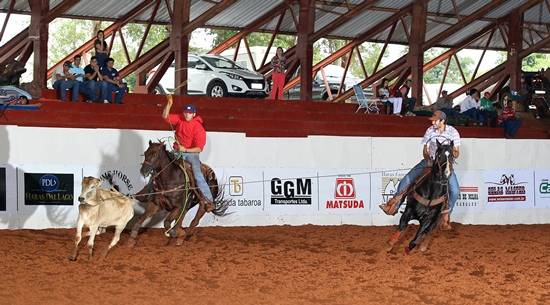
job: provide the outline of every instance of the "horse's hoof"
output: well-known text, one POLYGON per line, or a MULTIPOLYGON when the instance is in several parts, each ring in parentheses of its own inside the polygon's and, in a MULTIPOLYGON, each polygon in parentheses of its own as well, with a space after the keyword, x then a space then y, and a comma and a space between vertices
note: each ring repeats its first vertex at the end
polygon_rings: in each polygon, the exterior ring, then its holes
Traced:
POLYGON ((67 258, 71 261, 76 261, 76 259, 77 261, 76 256, 72 256, 71 254, 71 256, 67 258))
POLYGON ((183 245, 184 241, 182 238, 178 238, 176 241, 176 246, 180 246, 183 245))
POLYGON ((428 248, 427 246, 421 246, 419 250, 421 251, 419 252, 425 252, 429 249, 428 248))
POLYGON ((410 255, 412 250, 407 246, 405 246, 404 249, 404 254, 406 255, 410 255))

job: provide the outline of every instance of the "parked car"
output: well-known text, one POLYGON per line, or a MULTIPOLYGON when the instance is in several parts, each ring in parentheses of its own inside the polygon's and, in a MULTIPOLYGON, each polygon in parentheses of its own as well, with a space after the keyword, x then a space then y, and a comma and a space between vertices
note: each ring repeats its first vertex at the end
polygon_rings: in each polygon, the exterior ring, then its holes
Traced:
MULTIPOLYGON (((190 55, 188 57, 188 79, 187 86, 188 94, 193 95, 206 95, 210 97, 242 96, 245 97, 258 97, 262 98, 267 96, 267 89, 265 77, 261 74, 239 66, 233 61, 221 56, 211 55, 190 55)), ((164 75, 156 89, 158 93, 174 92, 174 66, 172 65, 164 75)), ((150 75, 156 71, 152 70, 150 75)))
MULTIPOLYGON (((329 65, 324 68, 324 73, 332 95, 336 95, 338 91, 343 74, 345 69, 336 65, 329 65)), ((312 88, 312 100, 328 100, 330 96, 327 89, 321 73, 317 73, 313 79, 312 88)), ((342 92, 349 88, 363 80, 348 73, 342 88, 342 92)), ((299 84, 294 87, 289 89, 285 94, 285 99, 300 99, 300 86, 299 84)))

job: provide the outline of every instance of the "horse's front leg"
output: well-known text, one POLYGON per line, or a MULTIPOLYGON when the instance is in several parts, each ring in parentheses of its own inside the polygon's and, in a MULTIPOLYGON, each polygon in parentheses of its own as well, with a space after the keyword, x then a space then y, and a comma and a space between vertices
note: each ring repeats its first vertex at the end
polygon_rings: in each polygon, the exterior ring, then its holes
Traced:
POLYGON ((407 204, 407 206, 405 210, 400 219, 399 226, 398 224, 398 229, 391 235, 388 241, 389 249, 388 247, 387 252, 391 252, 396 244, 400 241, 404 234, 403 234, 407 228, 409 222, 412 218, 413 214, 413 207, 412 209, 413 204, 407 204))
POLYGON ((426 215, 420 219, 420 226, 414 238, 410 241, 409 245, 405 247, 405 253, 408 254, 417 246, 418 246, 428 233, 432 232, 437 223, 440 214, 439 212, 439 208, 435 208, 431 208, 432 209, 425 212, 429 215, 426 215))
POLYGON ((136 243, 137 238, 139 231, 145 220, 151 217, 157 213, 159 209, 158 205, 152 201, 150 201, 147 206, 145 213, 141 215, 133 226, 132 229, 127 245, 130 247, 134 247, 136 243))

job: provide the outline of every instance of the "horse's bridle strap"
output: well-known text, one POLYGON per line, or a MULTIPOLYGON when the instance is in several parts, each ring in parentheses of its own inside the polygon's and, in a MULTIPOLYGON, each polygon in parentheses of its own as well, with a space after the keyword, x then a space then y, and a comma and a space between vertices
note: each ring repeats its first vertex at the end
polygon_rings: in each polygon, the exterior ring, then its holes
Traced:
POLYGON ((440 204, 444 202, 448 198, 446 197, 448 196, 444 195, 435 199, 430 200, 425 198, 420 195, 415 191, 414 193, 413 191, 413 197, 420 203, 425 206, 435 206, 440 204))

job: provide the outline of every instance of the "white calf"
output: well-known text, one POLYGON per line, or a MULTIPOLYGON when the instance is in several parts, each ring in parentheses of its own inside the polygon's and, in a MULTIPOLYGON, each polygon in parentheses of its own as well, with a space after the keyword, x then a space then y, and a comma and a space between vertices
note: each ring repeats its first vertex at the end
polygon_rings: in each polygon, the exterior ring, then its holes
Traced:
POLYGON ((73 261, 77 259, 78 253, 78 246, 82 236, 82 229, 85 225, 90 229, 88 243, 89 255, 89 259, 92 258, 94 239, 99 227, 115 226, 115 232, 112 240, 109 246, 103 253, 103 257, 107 256, 109 250, 116 245, 120 238, 120 235, 128 222, 134 215, 133 205, 136 201, 112 189, 110 190, 100 188, 101 181, 93 177, 84 177, 82 181, 82 189, 79 198, 80 202, 75 241, 75 247, 73 253, 69 259, 73 261))

